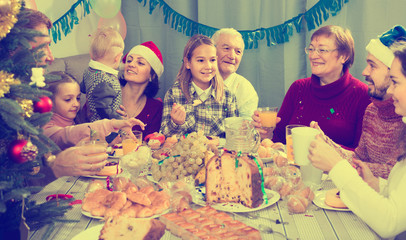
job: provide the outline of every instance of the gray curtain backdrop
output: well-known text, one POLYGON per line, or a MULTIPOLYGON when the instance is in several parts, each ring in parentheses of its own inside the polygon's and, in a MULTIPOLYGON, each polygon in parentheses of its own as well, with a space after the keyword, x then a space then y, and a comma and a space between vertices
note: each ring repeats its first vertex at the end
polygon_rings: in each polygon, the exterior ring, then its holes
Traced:
MULTIPOLYGON (((287 43, 268 47, 265 40, 260 41, 257 49, 246 49, 238 72, 251 81, 259 96, 261 106, 280 106, 284 96, 290 85, 297 79, 307 77, 311 74, 304 48, 308 45, 310 36, 314 30, 309 32, 305 26, 299 34, 295 32, 287 43)), ((175 11, 194 21, 216 28, 232 27, 238 30, 252 30, 263 27, 268 28, 282 23, 294 17, 312 7, 319 0, 165 0, 175 11)), ((136 0, 122 0, 122 13, 127 23, 127 32, 125 52, 129 51, 133 46, 149 40, 154 41, 161 50, 163 55, 165 71, 160 81, 160 90, 157 96, 163 98, 166 91, 173 83, 180 66, 184 47, 189 37, 165 24, 162 9, 156 8, 150 15, 148 5, 144 6, 136 0)), ((355 77, 363 81, 362 72, 366 64, 365 60, 366 54, 365 47, 371 38, 376 38, 379 34, 397 24, 406 26, 406 0, 350 0, 336 16, 332 16, 320 26, 333 24, 348 28, 352 31, 355 42, 355 63, 350 71, 355 77)))

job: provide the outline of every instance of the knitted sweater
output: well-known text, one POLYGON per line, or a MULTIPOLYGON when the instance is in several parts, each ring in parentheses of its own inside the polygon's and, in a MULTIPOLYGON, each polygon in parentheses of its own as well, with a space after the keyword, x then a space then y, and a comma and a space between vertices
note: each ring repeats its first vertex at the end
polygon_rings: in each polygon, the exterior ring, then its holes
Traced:
POLYGON ((90 131, 89 126, 98 133, 102 136, 105 136, 111 132, 118 131, 112 125, 112 121, 105 119, 98 121, 90 123, 86 123, 75 125, 74 121, 70 119, 64 117, 54 112, 51 119, 48 123, 43 126, 44 131, 44 135, 48 137, 52 140, 63 150, 67 148, 71 147, 75 145, 81 140, 90 137, 90 131))
POLYGON ((122 103, 122 96, 121 87, 117 76, 116 71, 95 61, 91 61, 89 64, 89 68, 84 72, 83 79, 81 83, 81 92, 86 94, 88 113, 88 118, 92 122, 106 118, 111 119, 113 118, 118 119, 122 119, 120 115, 116 111, 122 103))
POLYGON ((367 108, 364 116, 363 125, 363 129, 359 144, 355 151, 355 157, 367 163, 368 166, 377 178, 378 177, 387 178, 393 166, 396 164, 398 156, 403 153, 403 148, 398 144, 403 129, 405 125, 402 121, 402 117, 396 114, 392 99, 390 99, 383 101, 372 99, 372 103, 367 108))
POLYGON ((277 125, 274 131, 273 141, 285 143, 286 137, 285 127, 290 124, 300 124, 308 126, 311 121, 317 121, 323 132, 335 142, 346 147, 353 149, 357 146, 362 130, 362 121, 365 110, 370 102, 367 85, 352 76, 347 70, 342 77, 332 83, 322 86, 320 84, 320 79, 313 74, 310 78, 300 79, 294 82, 289 89, 284 99, 278 115, 282 120, 277 125))

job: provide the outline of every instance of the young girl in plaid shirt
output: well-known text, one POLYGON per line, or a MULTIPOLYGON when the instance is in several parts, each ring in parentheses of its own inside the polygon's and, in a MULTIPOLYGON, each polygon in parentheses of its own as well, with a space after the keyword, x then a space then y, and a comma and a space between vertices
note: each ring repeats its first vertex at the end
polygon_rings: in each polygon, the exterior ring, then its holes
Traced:
POLYGON ((175 134, 182 135, 201 130, 207 136, 217 136, 224 137, 224 127, 223 120, 228 117, 238 116, 238 112, 236 106, 236 98, 229 90, 224 88, 223 80, 218 72, 216 49, 211 39, 203 35, 193 35, 184 48, 183 61, 175 82, 165 95, 163 117, 161 127, 161 132, 167 136, 171 136, 175 134))

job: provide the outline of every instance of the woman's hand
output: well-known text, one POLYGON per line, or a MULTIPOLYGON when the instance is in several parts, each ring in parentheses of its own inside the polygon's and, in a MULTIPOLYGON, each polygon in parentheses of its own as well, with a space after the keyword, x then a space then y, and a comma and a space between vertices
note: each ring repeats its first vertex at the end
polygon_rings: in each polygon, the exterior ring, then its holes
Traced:
POLYGON ((352 162, 356 169, 358 170, 359 174, 368 185, 376 191, 379 192, 379 179, 375 177, 365 162, 362 161, 354 158, 352 162))
POLYGON ((326 143, 321 134, 320 134, 318 135, 317 135, 315 140, 311 142, 309 149, 309 153, 308 157, 314 167, 321 169, 321 170, 329 172, 338 162, 344 160, 336 150, 335 148, 326 143))
POLYGON ((123 119, 128 119, 128 115, 124 106, 122 105, 118 106, 121 108, 115 111, 117 112, 117 113, 123 117, 123 119))
MULTIPOLYGON (((254 126, 259 133, 260 133, 261 137, 263 140, 262 136, 263 134, 267 134, 267 131, 263 129, 262 128, 261 120, 259 116, 259 111, 257 110, 255 110, 253 116, 252 114, 253 124, 254 126)), ((276 124, 278 124, 281 120, 280 116, 279 118, 278 116, 276 119, 276 124)))
POLYGON ((325 135, 324 132, 323 132, 318 124, 319 123, 315 121, 311 121, 310 125, 308 125, 312 128, 316 129, 320 131, 321 134, 322 132, 323 137, 325 135))
POLYGON ((177 125, 181 125, 185 123, 186 117, 186 112, 185 107, 179 104, 174 103, 170 114, 173 122, 177 124, 177 125))
POLYGON ((133 126, 136 125, 140 126, 142 130, 146 130, 145 129, 146 124, 145 124, 141 121, 135 118, 128 118, 130 119, 122 120, 112 119, 112 124, 115 129, 120 129, 129 135, 132 139, 137 140, 134 135, 132 131, 133 126))
POLYGON ((53 162, 51 167, 56 177, 67 176, 76 176, 95 175, 107 164, 106 160, 108 156, 106 152, 106 147, 104 146, 95 144, 90 147, 87 145, 77 146, 69 148, 59 153, 56 158, 53 162))

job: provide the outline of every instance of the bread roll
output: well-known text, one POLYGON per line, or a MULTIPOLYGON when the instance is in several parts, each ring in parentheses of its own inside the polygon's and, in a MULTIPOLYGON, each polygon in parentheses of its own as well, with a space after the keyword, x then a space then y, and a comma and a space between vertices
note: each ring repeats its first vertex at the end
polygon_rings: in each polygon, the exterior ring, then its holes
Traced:
POLYGON ((99 189, 104 189, 104 182, 100 180, 92 180, 94 181, 90 182, 86 190, 86 192, 91 193, 89 192, 93 192, 99 189))
POLYGON ((274 144, 272 140, 267 138, 266 138, 261 141, 261 145, 265 147, 270 147, 274 144))
POLYGON ((146 194, 140 191, 136 192, 133 192, 128 195, 127 196, 128 199, 134 203, 137 203, 145 206, 149 206, 151 205, 151 201, 146 194))
POLYGON ((279 167, 283 167, 288 165, 288 161, 287 158, 280 155, 276 156, 274 159, 274 163, 279 167))
POLYGON ((307 207, 309 203, 309 201, 305 198, 303 196, 295 195, 289 195, 287 204, 289 212, 292 213, 302 213, 306 212, 307 207))

